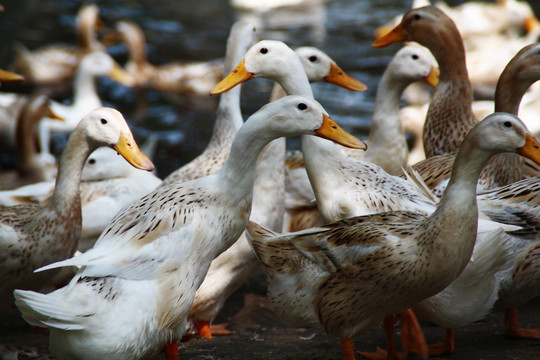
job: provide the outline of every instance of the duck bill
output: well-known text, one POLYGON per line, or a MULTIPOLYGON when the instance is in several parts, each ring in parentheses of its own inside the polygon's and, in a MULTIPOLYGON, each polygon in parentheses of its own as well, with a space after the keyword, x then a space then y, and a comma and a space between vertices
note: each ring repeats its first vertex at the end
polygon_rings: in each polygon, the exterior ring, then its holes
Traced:
POLYGON ((344 130, 334 121, 327 115, 323 113, 323 123, 321 127, 315 131, 314 135, 330 140, 339 144, 346 147, 365 150, 367 149, 367 145, 362 141, 350 134, 344 130))
POLYGON ((537 16, 531 15, 524 20, 524 25, 523 23, 524 28, 527 33, 530 33, 534 31, 539 27, 540 27, 540 21, 535 17, 537 16))
POLYGON ((367 86, 363 83, 351 77, 343 70, 337 65, 331 62, 330 68, 330 72, 324 79, 325 82, 331 83, 352 91, 367 91, 367 86))
POLYGON ((536 138, 529 134, 526 134, 526 140, 525 145, 516 152, 525 157, 530 159, 536 163, 536 164, 540 165, 540 144, 536 138))
POLYGON ((65 122, 65 119, 57 114, 48 106, 48 111, 47 118, 53 119, 56 120, 65 122))
POLYGON ((430 72, 425 78, 424 76, 424 81, 428 84, 433 87, 436 87, 438 83, 439 79, 439 76, 440 72, 439 68, 432 65, 430 71, 430 72))
POLYGON ((21 75, 11 72, 0 69, 0 83, 3 82, 17 82, 24 81, 24 77, 21 75))
POLYGON ((119 65, 115 64, 109 74, 109 77, 119 83, 123 85, 128 87, 132 87, 135 86, 136 82, 135 77, 120 67, 119 65))
POLYGON ((118 142, 113 148, 121 155, 133 166, 138 169, 149 171, 152 171, 154 168, 152 161, 140 150, 134 139, 132 135, 121 132, 120 138, 118 142))
POLYGON ((372 43, 372 47, 379 48, 388 46, 395 43, 406 41, 407 37, 403 30, 402 24, 400 22, 396 27, 386 34, 376 40, 372 43))
POLYGON ((253 78, 254 74, 247 71, 245 67, 245 59, 243 59, 231 73, 217 84, 210 92, 210 95, 220 94, 229 90, 239 84, 249 80, 253 78))

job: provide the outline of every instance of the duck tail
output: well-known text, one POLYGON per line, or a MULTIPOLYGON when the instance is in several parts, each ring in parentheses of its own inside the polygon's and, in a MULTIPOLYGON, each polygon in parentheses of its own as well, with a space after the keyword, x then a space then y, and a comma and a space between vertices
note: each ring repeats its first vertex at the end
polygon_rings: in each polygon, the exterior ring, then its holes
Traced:
POLYGON ((31 325, 39 327, 52 327, 64 330, 82 330, 84 327, 76 322, 74 318, 66 309, 66 305, 61 294, 58 294, 58 290, 49 294, 42 294, 37 292, 18 289, 14 291, 15 303, 22 315, 23 319, 31 325))

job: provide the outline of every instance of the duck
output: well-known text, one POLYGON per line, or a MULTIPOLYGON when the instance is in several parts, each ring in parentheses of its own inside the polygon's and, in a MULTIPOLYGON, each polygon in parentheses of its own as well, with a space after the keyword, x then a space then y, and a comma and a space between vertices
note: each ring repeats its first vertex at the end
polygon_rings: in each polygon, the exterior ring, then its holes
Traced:
POLYGON ((439 292, 454 281, 468 264, 475 244, 478 222, 478 211, 476 199, 476 185, 482 168, 492 155, 503 152, 516 152, 540 162, 539 145, 516 115, 504 113, 494 113, 475 126, 463 141, 454 163, 452 179, 435 211, 430 216, 408 211, 393 211, 344 219, 321 226, 291 233, 277 234, 255 223, 250 223, 247 229, 253 248, 267 273, 268 295, 272 309, 284 320, 295 325, 299 324, 324 330, 327 334, 339 336, 345 359, 355 359, 353 336, 366 332, 391 314, 398 313, 439 292))
MULTIPOLYGON (((398 51, 387 67, 378 86, 371 127, 367 141, 368 149, 364 152, 345 150, 348 156, 377 164, 390 174, 398 173, 406 163, 408 156, 408 148, 404 130, 397 115, 401 93, 411 82, 423 80, 432 86, 436 86, 438 71, 437 63, 428 50, 422 47, 408 44, 398 51)), ((293 231, 323 223, 322 218, 318 212, 314 194, 306 172, 301 152, 297 151, 288 152, 286 167, 286 198, 287 210, 286 231, 293 231)), ((323 81, 327 75, 322 70, 311 69, 308 65, 314 67, 310 59, 314 56, 318 59, 330 58, 325 54, 317 54, 308 47, 295 49, 304 65, 310 82, 323 81)), ((336 63, 331 59, 326 61, 330 63, 336 63)))
MULTIPOLYGON (((461 141, 468 132, 478 121, 472 110, 472 90, 465 61, 465 51, 459 31, 450 17, 436 7, 431 5, 410 10, 404 15, 401 23, 394 28, 391 32, 372 43, 372 47, 383 47, 394 43, 406 41, 415 41, 428 48, 436 58, 440 68, 440 79, 430 102, 424 125, 423 138, 425 153, 427 159, 436 155, 455 155, 461 141)), ((504 185, 521 179, 523 171, 522 161, 514 155, 505 154, 494 157, 489 165, 485 167, 479 186, 486 189, 504 185)))
POLYGON ((127 45, 129 57, 125 67, 128 72, 133 75, 136 80, 136 87, 164 92, 168 92, 201 95, 207 95, 214 85, 220 80, 223 75, 223 61, 219 59, 207 61, 181 62, 171 62, 159 65, 155 65, 149 62, 146 50, 146 39, 143 30, 137 24, 132 21, 124 20, 116 23, 114 32, 105 37, 104 42, 111 43, 122 41, 127 45))
POLYGON ((76 71, 78 65, 84 55, 93 51, 105 51, 105 46, 97 39, 97 32, 102 30, 106 27, 99 17, 99 7, 95 4, 86 4, 79 9, 76 20, 77 44, 50 44, 31 51, 21 44, 16 47, 16 53, 13 66, 15 71, 19 73, 25 78, 28 83, 38 87, 44 87, 63 88, 69 86, 76 71))
POLYGON ((3 171, 0 174, 0 190, 13 189, 25 185, 38 182, 52 180, 56 177, 57 168, 49 164, 40 162, 37 157, 37 150, 35 144, 35 133, 34 129, 41 118, 47 117, 61 121, 62 119, 55 114, 50 108, 47 96, 43 95, 39 95, 29 98, 18 115, 16 127, 17 151, 17 169, 11 172, 3 171))
POLYGON ((0 274, 3 280, 1 287, 3 309, 13 303, 12 293, 15 288, 37 290, 47 285, 53 286, 59 284, 49 283, 57 271, 47 274, 34 274, 35 269, 71 257, 75 252, 81 232, 80 177, 86 158, 96 148, 102 146, 111 146, 134 166, 146 170, 153 170, 153 164, 139 149, 125 120, 119 112, 111 108, 100 108, 86 115, 71 134, 61 155, 55 189, 51 199, 42 205, 21 205, 0 207, 0 243, 3 250, 0 265, 0 274))
MULTIPOLYGON (((230 333, 223 324, 210 326, 231 294, 259 269, 260 265, 254 256, 248 241, 243 234, 237 242, 213 261, 206 277, 197 292, 188 320, 202 337, 211 338, 213 334, 224 335, 230 333)), ((283 227, 284 202, 284 173, 285 151, 286 145, 284 139, 276 139, 269 144, 260 156, 257 166, 257 174, 254 191, 251 219, 268 227, 277 230, 283 227)), ((319 49, 312 47, 302 47, 295 50, 300 57, 307 72, 315 73, 326 81, 341 86, 350 90, 362 90, 366 88, 364 84, 350 77, 327 55, 319 49)), ((226 68, 229 72, 233 70, 233 66, 239 62, 252 44, 235 57, 233 62, 228 62, 226 68)), ((270 97, 270 101, 274 101, 285 95, 279 86, 275 86, 270 97)), ((238 86, 220 96, 233 96, 237 99, 238 86), (235 95, 230 95, 231 90, 235 95)), ((235 105, 238 110, 238 99, 235 105)), ((214 154, 213 159, 219 158, 214 154)), ((222 147, 226 142, 221 142, 222 147)), ((193 168, 202 168, 198 166, 193 168)))
MULTIPOLYGON (((458 6, 450 6, 442 1, 437 1, 433 5, 445 12, 455 23, 461 34, 466 51, 466 61, 473 90, 475 97, 492 99, 498 77, 506 64, 517 51, 526 44, 536 41, 540 33, 540 23, 530 5, 526 1, 512 0, 499 0, 494 3, 488 3, 476 1, 469 1, 458 6), (488 57, 492 61, 484 61, 488 57)), ((401 15, 376 30, 376 38, 388 32, 402 20, 401 15)), ((430 1, 416 0, 412 4, 411 9, 417 8, 432 4, 430 1)))
POLYGON ((97 39, 97 33, 105 29, 105 25, 100 19, 98 6, 94 4, 88 4, 82 6, 79 10, 76 19, 77 44, 52 44, 46 45, 34 50, 30 50, 22 44, 18 44, 16 48, 16 53, 13 68, 24 76, 30 84, 43 87, 66 87, 70 82, 75 73, 76 68, 82 57, 87 53, 93 51, 105 51, 105 46, 97 39))
POLYGON ((110 55, 104 52, 96 51, 83 56, 77 68, 74 80, 74 90, 72 103, 68 105, 55 101, 51 101, 50 105, 53 112, 65 120, 61 123, 44 118, 39 123, 38 132, 39 136, 40 156, 44 161, 48 161, 55 162, 50 151, 50 141, 51 133, 56 132, 69 132, 77 125, 81 118, 91 111, 102 106, 102 102, 97 92, 95 81, 99 77, 104 76, 108 76, 126 86, 132 86, 133 82, 132 77, 120 67, 110 55))
POLYGON ((48 294, 21 290, 14 291, 17 306, 26 321, 33 325, 50 328, 49 346, 52 354, 59 359, 77 358, 140 359, 154 355, 165 347, 169 359, 177 356, 177 341, 184 331, 187 316, 197 289, 203 280, 212 260, 237 240, 247 225, 250 213, 256 161, 260 152, 271 140, 283 136, 297 136, 303 133, 326 137, 347 146, 361 147, 364 143, 342 129, 329 117, 320 104, 308 98, 293 95, 268 104, 249 117, 238 132, 226 162, 218 172, 195 180, 159 188, 124 208, 114 218, 92 248, 78 256, 42 267, 40 271, 69 266, 82 266, 68 285, 48 294))

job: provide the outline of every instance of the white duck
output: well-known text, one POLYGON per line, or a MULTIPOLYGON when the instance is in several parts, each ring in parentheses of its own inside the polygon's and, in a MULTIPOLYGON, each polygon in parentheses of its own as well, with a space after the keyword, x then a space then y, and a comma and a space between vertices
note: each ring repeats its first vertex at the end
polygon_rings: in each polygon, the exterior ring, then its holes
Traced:
MULTIPOLYGON (((223 329, 223 325, 215 326, 208 330, 209 326, 218 314, 228 297, 246 281, 259 267, 259 263, 256 259, 244 233, 239 240, 230 248, 213 261, 205 280, 197 292, 195 300, 190 313, 189 318, 195 325, 200 335, 206 337, 211 337, 212 333, 224 334, 228 331, 223 329)), ((276 139, 269 144, 260 156, 257 165, 251 220, 256 221, 271 229, 277 230, 282 228, 284 208, 284 173, 285 139, 276 139)), ((299 54, 306 71, 316 74, 318 78, 351 90, 365 90, 365 85, 350 77, 325 54, 321 50, 311 47, 304 47, 296 50, 299 54)), ((235 96, 235 110, 228 108, 220 118, 225 114, 240 112, 238 97, 239 86, 220 96, 228 98, 235 96)), ((229 60, 227 55, 227 70, 231 71, 234 65, 240 61, 248 48, 244 45, 244 52, 238 52, 233 61, 229 60)), ((211 158, 216 167, 219 163, 214 161, 223 156, 214 145, 211 158)), ((189 168, 204 171, 207 167, 193 167, 201 159, 196 159, 194 163, 188 164, 189 168)), ((271 101, 282 95, 276 88, 271 95, 271 101)), ((221 139, 223 130, 227 130, 228 126, 223 129, 217 129, 221 139)), ((221 146, 225 145, 226 141, 220 141, 221 146)))
POLYGON ((478 124, 465 139, 456 158, 451 181, 436 211, 429 216, 407 211, 396 211, 351 218, 294 233, 278 235, 252 223, 248 227, 255 251, 267 270, 270 301, 276 312, 291 323, 322 328, 328 333, 340 337, 345 359, 355 359, 353 336, 366 332, 388 316, 402 311, 426 298, 437 294, 456 279, 469 262, 475 242, 478 223, 478 211, 476 201, 476 185, 482 167, 492 155, 502 152, 518 152, 540 163, 539 144, 527 131, 522 122, 515 115, 496 113, 478 124))
POLYGON ((0 275, 3 280, 0 286, 2 297, 2 306, 13 302, 11 294, 15 288, 30 289, 39 289, 47 285, 57 285, 50 283, 52 279, 51 274, 33 274, 34 270, 42 266, 71 257, 77 248, 81 230, 80 179, 83 166, 89 154, 99 146, 112 146, 133 165, 141 169, 152 170, 153 166, 149 159, 139 151, 128 126, 121 114, 114 109, 100 108, 84 117, 69 138, 60 160, 59 171, 54 192, 49 201, 42 205, 21 205, 0 207, 0 245, 2 249, 0 259, 0 275))
MULTIPOLYGON (((411 82, 424 80, 432 86, 436 85, 438 72, 436 62, 427 49, 419 46, 408 45, 399 50, 387 67, 378 85, 377 94, 368 141, 368 148, 365 152, 355 151, 345 151, 349 156, 375 163, 391 174, 397 173, 406 163, 408 155, 408 148, 404 131, 398 116, 399 105, 402 92, 411 82)), ((310 217, 316 215, 311 208, 316 207, 314 194, 306 174, 301 154, 292 152, 287 158, 286 175, 287 207, 290 212, 291 217, 290 221, 296 224, 306 220, 310 217)), ((323 81, 327 75, 320 69, 315 68, 316 63, 310 62, 314 53, 307 48, 300 48, 296 50, 303 64, 310 82, 323 81)), ((287 229, 294 229, 297 225, 291 225, 286 222, 287 229)), ((321 54, 315 58, 325 59, 321 54)), ((333 63, 331 59, 327 62, 333 63)), ((320 68, 325 69, 321 64, 320 68)))
POLYGON ((360 147, 362 142, 345 132, 326 115, 323 108, 316 101, 296 96, 292 96, 267 105, 250 117, 238 132, 226 163, 217 173, 193 181, 162 187, 124 208, 111 222, 92 249, 79 256, 41 268, 43 270, 74 265, 82 267, 72 281, 65 287, 46 295, 28 291, 15 290, 17 305, 29 323, 50 328, 50 350, 57 359, 106 359, 145 358, 158 352, 163 346, 180 338, 183 334, 187 316, 197 289, 203 280, 212 260, 237 240, 247 225, 251 207, 257 157, 266 144, 277 137, 307 134, 328 137, 345 145, 360 147))
POLYGON ((39 136, 40 152, 44 160, 52 160, 50 150, 50 137, 52 132, 68 132, 73 130, 83 116, 95 109, 102 106, 102 102, 97 92, 95 81, 102 76, 108 76, 122 84, 128 86, 132 85, 133 79, 129 74, 119 67, 109 54, 100 51, 90 53, 84 56, 77 68, 74 81, 74 91, 72 105, 67 105, 52 101, 50 105, 53 112, 65 120, 64 122, 52 121, 46 118, 39 122, 39 136))

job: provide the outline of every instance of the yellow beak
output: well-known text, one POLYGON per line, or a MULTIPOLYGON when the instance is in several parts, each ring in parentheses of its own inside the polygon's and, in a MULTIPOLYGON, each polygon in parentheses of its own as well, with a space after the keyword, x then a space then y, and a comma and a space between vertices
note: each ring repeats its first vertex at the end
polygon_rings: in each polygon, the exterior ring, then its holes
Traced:
POLYGON ((113 148, 121 155, 133 166, 138 169, 150 171, 154 170, 154 166, 151 160, 140 150, 133 137, 131 133, 127 134, 122 131, 120 138, 118 142, 113 148))
POLYGON ((524 146, 517 151, 517 153, 521 155, 530 159, 539 165, 540 165, 540 144, 536 138, 529 134, 527 134, 526 137, 526 142, 524 146))
POLYGON ((24 77, 21 75, 11 72, 0 69, 0 83, 3 82, 15 82, 24 81, 24 77))
POLYGON ((355 137, 344 130, 332 119, 327 115, 323 113, 323 124, 319 129, 315 131, 315 135, 335 142, 343 146, 351 148, 366 150, 367 146, 364 142, 355 137))
POLYGON ((436 87, 438 83, 439 79, 439 76, 440 72, 439 68, 432 65, 430 71, 430 72, 425 78, 424 76, 424 81, 428 84, 433 87, 436 87))
POLYGON ((231 89, 235 86, 241 83, 251 79, 254 77, 254 74, 249 72, 245 69, 245 59, 243 59, 231 73, 217 84, 210 92, 210 95, 220 94, 227 91, 231 89))
POLYGON ((116 64, 115 65, 109 74, 109 77, 114 80, 123 85, 128 87, 132 87, 136 85, 136 81, 135 77, 116 64))
POLYGON ((402 24, 400 22, 396 27, 386 34, 380 37, 374 42, 372 43, 372 47, 378 48, 387 46, 396 43, 406 41, 407 37, 403 30, 402 24))
POLYGON ((337 85, 349 90, 356 91, 367 91, 367 86, 363 83, 351 77, 343 70, 337 65, 332 62, 330 68, 330 72, 324 79, 324 81, 337 85))

